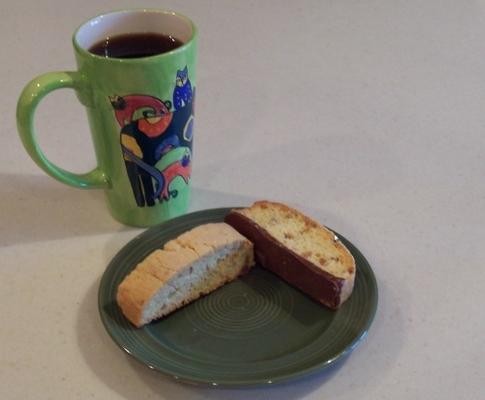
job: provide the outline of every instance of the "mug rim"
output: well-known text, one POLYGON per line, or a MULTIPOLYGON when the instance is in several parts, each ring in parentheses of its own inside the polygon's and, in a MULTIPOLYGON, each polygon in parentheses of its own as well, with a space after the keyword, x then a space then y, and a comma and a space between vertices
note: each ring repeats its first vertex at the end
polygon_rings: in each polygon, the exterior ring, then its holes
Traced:
POLYGON ((171 56, 187 49, 194 41, 197 35, 197 29, 195 23, 188 17, 180 13, 168 9, 146 8, 129 8, 125 9, 113 10, 108 12, 104 12, 90 18, 81 23, 75 30, 72 36, 72 42, 76 52, 86 57, 99 61, 129 64, 135 64, 148 61, 146 60, 156 60, 171 56), (120 58, 99 56, 86 49, 78 42, 77 37, 81 29, 87 24, 101 17, 115 14, 134 13, 132 12, 153 13, 177 16, 178 17, 186 21, 190 26, 192 31, 189 39, 180 46, 170 51, 149 56, 134 58, 120 58))

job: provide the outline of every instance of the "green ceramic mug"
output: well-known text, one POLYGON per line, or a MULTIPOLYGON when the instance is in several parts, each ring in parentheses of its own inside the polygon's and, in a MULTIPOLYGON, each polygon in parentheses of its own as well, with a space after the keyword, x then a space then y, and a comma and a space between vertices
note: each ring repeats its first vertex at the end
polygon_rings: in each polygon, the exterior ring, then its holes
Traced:
POLYGON ((17 109, 17 122, 19 134, 28 153, 41 169, 61 182, 80 188, 100 188, 105 190, 108 207, 114 218, 125 224, 144 227, 153 225, 186 212, 189 204, 194 112, 197 33, 195 25, 187 17, 168 11, 143 9, 119 11, 98 16, 81 25, 72 36, 78 68, 75 72, 52 72, 37 77, 26 86, 19 99, 17 109), (50 92, 62 88, 73 88, 82 104, 86 107, 98 165, 95 169, 85 174, 74 174, 56 166, 46 158, 36 141, 33 123, 35 110, 40 100, 50 92), (95 44, 109 37, 126 34, 147 32, 173 36, 182 42, 180 46, 168 52, 142 58, 109 58, 93 54, 88 50, 95 44))

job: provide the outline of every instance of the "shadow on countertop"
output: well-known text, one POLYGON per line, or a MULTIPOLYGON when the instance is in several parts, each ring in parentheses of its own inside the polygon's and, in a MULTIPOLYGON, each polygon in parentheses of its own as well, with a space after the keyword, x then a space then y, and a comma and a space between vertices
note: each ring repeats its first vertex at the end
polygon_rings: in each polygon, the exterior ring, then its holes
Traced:
POLYGON ((28 175, 0 174, 0 220, 2 224, 2 233, 0 237, 0 247, 15 244, 58 239, 119 231, 122 226, 111 217, 105 203, 103 190, 83 190, 69 187, 59 183, 47 176, 39 175, 28 175))
MULTIPOLYGON (((133 230, 138 229, 123 225, 112 218, 108 210, 102 190, 84 190, 70 187, 60 183, 46 175, 0 174, 0 220, 2 224, 0 239, 0 247, 17 244, 34 242, 133 230)), ((264 199, 275 200, 273 193, 262 193, 258 196, 224 192, 200 187, 196 183, 192 186, 191 207, 188 211, 222 207, 249 206, 256 200, 264 199)), ((326 224, 326 218, 334 219, 338 217, 329 210, 311 210, 301 204, 291 203, 296 207, 308 212, 315 218, 326 224)), ((285 197, 277 200, 285 202, 285 197)), ((343 220, 339 225, 345 225, 343 220)), ((348 225, 346 232, 351 229, 348 225)))
MULTIPOLYGON (((83 190, 67 186, 56 181, 49 176, 39 175, 28 175, 0 174, 0 220, 2 224, 0 239, 0 247, 17 244, 109 233, 140 229, 123 225, 112 218, 106 205, 103 190, 83 190)), ((192 209, 201 209, 228 206, 242 206, 251 204, 253 199, 245 196, 202 189, 192 186, 192 209)))

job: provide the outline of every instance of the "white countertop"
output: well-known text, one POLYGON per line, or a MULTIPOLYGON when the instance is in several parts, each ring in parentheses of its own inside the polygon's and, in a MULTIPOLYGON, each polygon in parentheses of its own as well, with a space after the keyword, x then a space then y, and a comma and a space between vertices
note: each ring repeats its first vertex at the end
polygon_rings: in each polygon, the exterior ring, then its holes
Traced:
MULTIPOLYGON (((24 83, 43 72, 76 68, 69 36, 77 25, 95 14, 138 4, 128 1, 103 0, 34 2, 25 0, 1 3, 0 119, 1 123, 0 192, 0 316, 0 399, 9 399, 327 399, 483 399, 485 371, 485 304, 483 247, 485 233, 485 1, 264 1, 225 2, 167 1, 163 5, 191 16, 201 29, 192 210, 247 204, 256 199, 268 198, 292 204, 345 235, 367 256, 377 276, 380 297, 376 318, 365 341, 336 369, 288 384, 262 389, 238 390, 205 389, 179 384, 129 358, 112 342, 103 328, 97 312, 97 291, 100 277, 113 255, 141 230, 122 226, 111 219, 104 205, 103 192, 74 190, 51 179, 36 167, 22 147, 15 128, 15 103, 24 83)), ((41 145, 52 160, 69 170, 86 171, 95 164, 85 113, 71 91, 53 93, 39 108, 37 124, 41 145)), ((161 2, 145 0, 144 6, 161 7, 161 2)))

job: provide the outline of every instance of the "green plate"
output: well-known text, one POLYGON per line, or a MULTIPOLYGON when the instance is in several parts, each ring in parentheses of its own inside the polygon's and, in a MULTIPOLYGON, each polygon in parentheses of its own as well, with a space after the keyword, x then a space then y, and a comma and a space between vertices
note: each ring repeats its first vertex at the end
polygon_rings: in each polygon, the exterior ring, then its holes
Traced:
POLYGON ((314 301, 266 270, 256 267, 247 275, 184 307, 165 318, 139 329, 134 328, 123 316, 115 301, 117 287, 124 277, 151 252, 190 228, 206 223, 223 221, 230 208, 220 208, 191 213, 149 229, 131 241, 114 257, 102 277, 99 290, 99 310, 104 326, 114 341, 129 354, 147 366, 181 381, 212 386, 230 386, 237 387, 272 384, 287 381, 327 367, 354 349, 368 331, 377 307, 377 286, 371 267, 361 253, 346 239, 338 235, 356 259, 357 273, 353 294, 338 311, 332 311, 314 301))

